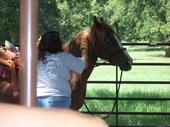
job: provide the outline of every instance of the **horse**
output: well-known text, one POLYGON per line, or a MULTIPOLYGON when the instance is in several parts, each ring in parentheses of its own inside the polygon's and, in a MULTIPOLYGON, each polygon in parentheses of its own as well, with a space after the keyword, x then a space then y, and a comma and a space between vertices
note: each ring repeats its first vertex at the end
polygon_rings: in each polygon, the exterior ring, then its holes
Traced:
POLYGON ((116 32, 110 25, 105 22, 103 18, 102 17, 99 21, 96 16, 95 18, 94 16, 92 26, 78 33, 77 34, 73 39, 67 42, 64 46, 64 50, 76 56, 77 57, 81 57, 81 51, 80 46, 82 42, 86 42, 88 46, 88 52, 87 57, 88 55, 88 62, 87 60, 88 65, 84 70, 80 78, 79 78, 74 82, 76 86, 74 90, 72 92, 72 103, 71 108, 75 110, 79 110, 83 105, 86 93, 87 81, 89 77, 93 70, 98 58, 101 58, 107 61, 111 64, 114 65, 119 66, 120 70, 127 71, 131 70, 132 64, 132 59, 129 55, 126 50, 122 45, 120 40, 119 37, 116 32))

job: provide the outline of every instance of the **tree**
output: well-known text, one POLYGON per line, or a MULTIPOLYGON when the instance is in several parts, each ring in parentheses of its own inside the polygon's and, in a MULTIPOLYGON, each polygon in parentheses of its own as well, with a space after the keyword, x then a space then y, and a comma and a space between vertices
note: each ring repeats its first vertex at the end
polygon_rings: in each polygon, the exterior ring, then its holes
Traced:
POLYGON ((79 31, 83 29, 89 25, 89 16, 90 0, 83 1, 81 0, 68 0, 64 1, 60 2, 62 3, 58 3, 57 9, 58 8, 60 12, 60 18, 59 22, 62 34, 64 39, 67 40, 71 38, 79 31))
MULTIPOLYGON (((119 28, 119 32, 123 40, 127 40, 131 41, 144 40, 149 41, 156 40, 161 41, 169 38, 170 34, 170 0, 88 0, 84 1, 80 0, 39 0, 39 23, 38 21, 39 29, 39 35, 46 31, 51 30, 58 30, 61 34, 61 35, 64 40, 68 40, 72 38, 75 34, 91 25, 91 20, 94 15, 98 17, 104 17, 108 23, 114 27, 115 23, 117 23, 119 28)), ((19 0, 1 0, 0 3, 1 4, 0 9, 0 14, 1 18, 0 23, 0 41, 4 41, 6 39, 18 42, 19 40, 19 0)))
POLYGON ((113 24, 118 21, 119 21, 118 25, 119 25, 121 36, 122 34, 122 39, 129 40, 163 40, 165 36, 165 32, 167 36, 170 32, 169 31, 169 24, 167 20, 168 16, 169 4, 168 0, 118 0, 109 0, 106 5, 105 7, 106 13, 105 15, 110 18, 110 23, 113 24))
POLYGON ((38 20, 39 20, 38 24, 39 28, 39 33, 41 34, 46 31, 58 30, 59 32, 59 25, 60 27, 59 23, 60 15, 59 15, 60 13, 57 7, 56 7, 58 3, 57 4, 56 0, 40 0, 39 3, 39 15, 38 20))
POLYGON ((15 42, 13 41, 18 42, 19 40, 19 12, 20 14, 19 9, 19 1, 15 0, 1 0, 0 3, 1 7, 0 5, 0 18, 1 16, 0 25, 0 41, 3 42, 5 41, 3 40, 9 40, 15 42))

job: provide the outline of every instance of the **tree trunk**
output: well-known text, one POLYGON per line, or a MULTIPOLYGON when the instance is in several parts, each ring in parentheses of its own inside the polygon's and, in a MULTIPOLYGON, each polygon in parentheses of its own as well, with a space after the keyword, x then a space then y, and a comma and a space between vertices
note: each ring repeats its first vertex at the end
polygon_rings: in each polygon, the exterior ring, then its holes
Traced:
POLYGON ((166 57, 170 57, 170 47, 168 48, 166 48, 165 51, 165 55, 166 57))

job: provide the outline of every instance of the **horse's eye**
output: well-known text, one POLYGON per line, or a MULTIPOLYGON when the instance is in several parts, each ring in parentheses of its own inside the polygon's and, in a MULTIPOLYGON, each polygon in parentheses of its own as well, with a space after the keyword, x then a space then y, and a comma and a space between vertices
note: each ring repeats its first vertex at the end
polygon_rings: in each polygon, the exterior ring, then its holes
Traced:
POLYGON ((108 44, 112 44, 113 43, 113 39, 111 37, 107 37, 106 39, 105 37, 105 42, 108 44))

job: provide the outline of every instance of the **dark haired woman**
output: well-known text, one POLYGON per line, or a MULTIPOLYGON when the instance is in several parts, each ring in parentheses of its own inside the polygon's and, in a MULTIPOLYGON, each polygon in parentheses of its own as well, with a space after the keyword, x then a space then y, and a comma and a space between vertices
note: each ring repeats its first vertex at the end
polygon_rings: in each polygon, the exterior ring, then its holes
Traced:
POLYGON ((82 58, 76 57, 69 53, 63 51, 62 46, 62 41, 60 37, 58 32, 54 31, 49 31, 51 32, 45 32, 41 37, 41 38, 38 43, 38 59, 39 59, 38 63, 38 67, 37 71, 38 75, 37 82, 37 95, 38 107, 51 108, 70 108, 71 102, 71 87, 69 81, 71 77, 71 72, 75 72, 81 74, 84 69, 86 65, 86 56, 83 50, 87 50, 87 46, 82 45, 82 58))

